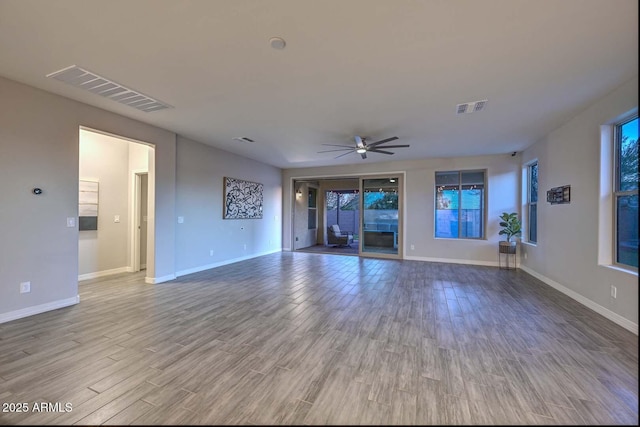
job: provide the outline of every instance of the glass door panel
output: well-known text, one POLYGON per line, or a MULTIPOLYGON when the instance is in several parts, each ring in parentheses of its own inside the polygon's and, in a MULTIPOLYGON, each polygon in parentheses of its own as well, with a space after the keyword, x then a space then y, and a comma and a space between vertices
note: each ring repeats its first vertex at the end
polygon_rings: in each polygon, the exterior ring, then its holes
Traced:
POLYGON ((339 227, 341 234, 352 235, 354 249, 358 245, 360 232, 359 228, 360 224, 360 195, 358 189, 351 189, 347 190, 327 190, 325 193, 325 202, 326 222, 327 228, 335 224, 339 227))
POLYGON ((401 200, 399 188, 399 175, 380 178, 367 178, 361 180, 362 189, 361 206, 362 229, 361 238, 361 254, 374 255, 384 257, 398 257, 401 226, 400 222, 401 214, 401 200))

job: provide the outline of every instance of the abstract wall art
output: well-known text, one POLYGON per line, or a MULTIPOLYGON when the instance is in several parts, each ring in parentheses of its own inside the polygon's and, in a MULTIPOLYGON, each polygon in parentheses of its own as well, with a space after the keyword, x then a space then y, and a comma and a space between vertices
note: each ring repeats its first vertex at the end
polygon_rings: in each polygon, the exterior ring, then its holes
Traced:
POLYGON ((79 220, 78 222, 80 231, 93 230, 97 230, 98 220, 99 183, 95 181, 79 180, 79 220))
POLYGON ((263 184, 228 177, 224 177, 224 190, 223 219, 260 219, 263 215, 263 184))

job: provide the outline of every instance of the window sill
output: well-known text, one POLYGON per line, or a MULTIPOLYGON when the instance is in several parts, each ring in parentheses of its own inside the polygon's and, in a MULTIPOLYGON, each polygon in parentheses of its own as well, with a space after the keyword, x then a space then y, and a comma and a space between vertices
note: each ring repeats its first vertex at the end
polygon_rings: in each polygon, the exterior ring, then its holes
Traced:
POLYGON ((633 276, 638 277, 638 271, 636 271, 619 266, 615 265, 608 265, 600 264, 600 266, 609 269, 624 273, 626 273, 633 276))
POLYGON ((434 237, 435 240, 457 241, 477 241, 481 242, 486 241, 489 239, 483 238, 458 238, 438 237, 434 237))
POLYGON ((530 242, 526 241, 521 241, 522 244, 527 246, 536 247, 537 247, 537 243, 530 242))

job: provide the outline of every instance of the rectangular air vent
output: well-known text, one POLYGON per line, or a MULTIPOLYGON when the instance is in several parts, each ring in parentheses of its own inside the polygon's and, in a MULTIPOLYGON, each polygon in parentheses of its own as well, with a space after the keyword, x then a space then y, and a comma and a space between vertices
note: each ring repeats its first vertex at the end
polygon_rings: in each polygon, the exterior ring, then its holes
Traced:
POLYGON ((114 82, 77 66, 74 65, 52 73, 45 76, 91 92, 145 112, 151 112, 174 107, 170 105, 114 82))
POLYGON ((456 105, 456 114, 470 114, 476 112, 482 111, 485 107, 488 100, 483 100, 461 104, 456 105))
POLYGON ((476 112, 483 110, 487 102, 487 100, 483 100, 479 101, 476 101, 474 106, 473 111, 476 112))
POLYGON ((457 114, 462 114, 466 113, 466 112, 468 108, 468 104, 458 104, 457 107, 457 114))

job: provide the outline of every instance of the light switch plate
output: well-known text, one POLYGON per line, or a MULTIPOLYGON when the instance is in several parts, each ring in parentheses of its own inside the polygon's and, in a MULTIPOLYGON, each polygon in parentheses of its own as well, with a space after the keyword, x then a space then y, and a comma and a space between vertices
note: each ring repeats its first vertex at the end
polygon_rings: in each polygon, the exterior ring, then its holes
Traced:
POLYGON ((24 282, 20 283, 20 293, 29 293, 30 291, 30 282, 28 281, 29 282, 24 282))
POLYGON ((67 227, 71 228, 75 227, 76 221, 75 222, 75 217, 67 217, 66 223, 67 225, 67 227))
POLYGON ((178 223, 182 224, 183 222, 184 224, 184 217, 182 216, 178 216, 178 223))
POLYGON ((114 223, 119 223, 120 221, 120 215, 115 215, 114 218, 114 223))

